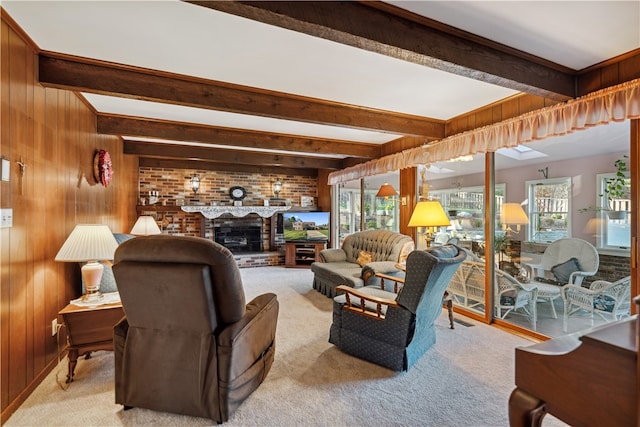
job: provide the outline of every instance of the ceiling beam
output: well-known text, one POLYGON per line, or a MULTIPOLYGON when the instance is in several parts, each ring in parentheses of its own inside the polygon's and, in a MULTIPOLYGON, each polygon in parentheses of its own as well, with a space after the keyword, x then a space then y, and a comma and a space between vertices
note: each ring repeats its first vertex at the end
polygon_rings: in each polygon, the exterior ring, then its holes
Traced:
POLYGON ((375 158, 380 157, 381 150, 379 145, 349 142, 288 135, 219 127, 178 122, 99 114, 97 118, 97 129, 99 133, 132 137, 156 138, 179 141, 197 142, 229 146, 240 146, 259 150, 264 149, 281 150, 305 153, 352 156, 352 157, 375 158))
POLYGON ((309 157, 255 152, 242 150, 231 150, 185 145, 142 142, 125 140, 123 146, 123 154, 131 154, 146 157, 161 157, 166 158, 200 160, 212 162, 279 167, 302 169, 329 169, 334 170, 343 168, 341 159, 329 159, 317 157, 309 157))
POLYGON ((194 4, 348 45, 477 80, 561 101, 576 97, 575 71, 488 40, 445 25, 382 2, 326 1, 186 1, 194 4))
MULTIPOLYGON (((175 169, 185 169, 206 170, 219 172, 223 171, 228 172, 239 172, 261 174, 270 174, 274 173, 273 167, 267 166, 260 166, 237 164, 232 164, 194 160, 157 158, 139 157, 139 167, 175 169)), ((318 169, 301 169, 278 167, 277 173, 283 175, 301 176, 310 177, 318 177, 318 169)))
POLYGON ((237 113, 290 120, 383 132, 424 136, 438 139, 444 137, 444 121, 423 117, 380 110, 253 88, 216 81, 207 80, 87 59, 67 56, 51 53, 39 53, 39 82, 45 86, 80 92, 86 92, 125 97, 237 113))

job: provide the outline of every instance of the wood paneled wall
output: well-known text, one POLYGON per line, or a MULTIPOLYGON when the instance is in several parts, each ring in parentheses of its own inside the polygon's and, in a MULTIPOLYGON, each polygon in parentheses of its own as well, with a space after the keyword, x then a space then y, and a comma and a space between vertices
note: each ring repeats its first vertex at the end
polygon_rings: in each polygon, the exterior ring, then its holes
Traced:
POLYGON ((3 14, 0 30, 1 98, 0 155, 10 160, 10 182, 0 182, 0 208, 13 208, 13 227, 0 229, 0 371, 1 421, 4 422, 48 372, 56 365, 59 351, 66 344, 64 327, 56 337, 51 336, 51 321, 57 318, 58 311, 81 293, 79 268, 77 264, 55 262, 54 257, 68 235, 77 223, 105 223, 115 232, 129 231, 136 219, 137 157, 123 155, 122 143, 118 137, 97 135, 96 116, 75 93, 53 89, 46 89, 38 84, 36 51, 7 20, 3 14), (107 188, 97 183, 93 175, 93 156, 96 149, 106 149, 112 156, 114 179, 107 188))

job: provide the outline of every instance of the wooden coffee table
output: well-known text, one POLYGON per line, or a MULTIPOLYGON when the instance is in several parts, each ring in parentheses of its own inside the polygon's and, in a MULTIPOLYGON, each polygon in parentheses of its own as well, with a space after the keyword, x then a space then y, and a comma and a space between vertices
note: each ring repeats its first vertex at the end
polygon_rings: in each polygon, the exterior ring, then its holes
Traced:
POLYGON ((115 325, 124 315, 124 311, 120 302, 91 307, 86 307, 69 304, 59 312, 67 328, 68 350, 69 365, 66 383, 72 382, 78 357, 84 355, 87 360, 90 356, 92 351, 105 350, 113 351, 113 329, 115 325))

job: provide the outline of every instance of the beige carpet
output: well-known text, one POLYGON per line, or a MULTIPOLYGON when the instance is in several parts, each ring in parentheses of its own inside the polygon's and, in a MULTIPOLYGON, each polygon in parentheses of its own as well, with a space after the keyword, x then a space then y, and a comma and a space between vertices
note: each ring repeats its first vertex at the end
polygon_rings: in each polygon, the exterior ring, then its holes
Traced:
MULTIPOLYGON (((331 300, 311 289, 312 275, 309 270, 274 267, 260 267, 241 270, 248 299, 267 291, 277 293, 280 303, 276 357, 271 371, 263 384, 241 406, 226 425, 233 426, 508 426, 507 402, 514 383, 514 347, 532 344, 526 340, 465 318, 470 327, 457 324, 455 330, 449 330, 445 311, 437 322, 437 343, 407 373, 396 373, 342 353, 327 341, 331 318, 331 300)), ((211 420, 136 409, 125 411, 114 403, 113 368, 113 353, 100 351, 90 360, 79 359, 74 382, 64 391, 67 365, 65 358, 8 421, 5 426, 128 426, 149 425, 160 426, 213 425, 211 420)), ((544 426, 564 426, 557 419, 547 416, 544 426)))

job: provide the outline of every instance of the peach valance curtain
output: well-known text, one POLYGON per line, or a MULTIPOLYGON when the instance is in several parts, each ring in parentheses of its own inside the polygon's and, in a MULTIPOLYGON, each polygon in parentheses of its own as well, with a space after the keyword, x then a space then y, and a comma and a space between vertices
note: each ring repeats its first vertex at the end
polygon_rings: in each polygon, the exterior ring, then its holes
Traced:
POLYGON ((562 135, 588 127, 640 117, 640 78, 625 83, 600 90, 576 99, 521 115, 501 122, 448 137, 421 147, 417 147, 330 173, 328 179, 330 185, 428 163, 449 160, 460 156, 480 153, 493 152, 501 148, 514 146, 549 137, 562 135))

